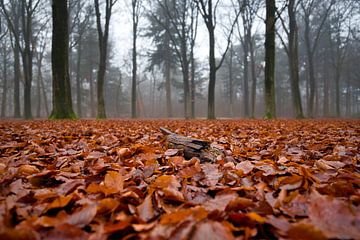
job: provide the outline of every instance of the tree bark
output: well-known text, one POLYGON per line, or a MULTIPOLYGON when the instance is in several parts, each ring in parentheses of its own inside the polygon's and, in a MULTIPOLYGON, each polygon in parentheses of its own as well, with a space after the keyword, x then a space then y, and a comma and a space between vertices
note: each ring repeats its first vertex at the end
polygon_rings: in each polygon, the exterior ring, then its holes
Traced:
POLYGON ((256 98, 257 77, 256 74, 256 64, 254 50, 254 42, 255 41, 251 40, 249 45, 251 66, 252 85, 251 90, 251 107, 250 114, 251 118, 255 118, 255 114, 256 98))
POLYGON ((117 0, 110 0, 106 1, 105 10, 105 15, 104 32, 103 30, 101 20, 101 16, 99 4, 99 0, 94 0, 96 16, 96 21, 98 34, 99 44, 99 65, 97 75, 97 118, 102 119, 106 118, 105 104, 104 93, 104 87, 105 79, 107 64, 107 55, 108 41, 110 21, 112 12, 112 8, 117 0))
POLYGON ((77 106, 77 114, 80 119, 82 116, 82 94, 81 75, 81 66, 82 48, 82 41, 80 36, 79 35, 77 50, 77 54, 76 73, 76 88, 77 106))
POLYGON ((53 92, 53 108, 52 112, 50 116, 51 119, 62 119, 66 118, 71 119, 77 118, 75 114, 72 107, 71 90, 69 72, 68 52, 69 44, 68 19, 68 11, 67 7, 68 1, 64 0, 53 0, 52 7, 53 24, 52 47, 51 57, 52 61, 53 92))
POLYGON ((275 0, 266 0, 266 25, 265 48, 265 119, 271 119, 276 118, 275 91, 275 20, 276 22, 275 15, 276 9, 275 0))
MULTIPOLYGON (((215 38, 214 27, 212 21, 208 23, 209 39, 209 67, 210 67, 209 71, 210 71, 209 75, 209 79, 208 100, 208 111, 207 118, 210 119, 215 119, 215 95, 216 75, 216 70, 215 49, 215 38)), ((209 16, 209 19, 212 19, 212 16, 209 16)))
POLYGON ((249 51, 249 44, 250 34, 252 33, 248 32, 251 30, 244 26, 244 28, 245 34, 243 44, 243 60, 244 66, 243 77, 244 87, 243 85, 243 90, 244 96, 243 94, 244 100, 243 102, 244 106, 244 117, 247 118, 249 117, 249 89, 248 85, 249 79, 249 63, 248 59, 249 51))
MULTIPOLYGON (((171 55, 169 29, 166 29, 165 36, 164 44, 165 46, 164 67, 165 77, 165 87, 166 93, 165 91, 166 99, 166 107, 167 117, 170 118, 173 116, 172 112, 171 91, 171 55)), ((170 24, 168 14, 165 14, 165 24, 168 28, 170 24)))
POLYGON ((3 118, 6 116, 7 98, 7 94, 8 90, 7 83, 8 65, 8 53, 6 44, 3 44, 3 70, 3 87, 2 85, 3 91, 2 95, 1 114, 1 118, 3 118))
POLYGON ((132 0, 132 11, 133 29, 133 33, 132 31, 133 37, 132 60, 132 85, 131 90, 132 88, 131 101, 131 117, 133 118, 137 118, 137 35, 138 21, 138 17, 136 12, 137 4, 137 0, 132 0))
POLYGON ((233 95, 233 76, 233 45, 231 44, 230 48, 230 52, 229 71, 229 103, 230 117, 234 117, 234 112, 233 95))
POLYGON ((289 32, 288 47, 289 55, 288 53, 289 63, 290 79, 293 104, 296 118, 304 118, 303 113, 301 100, 301 96, 299 86, 299 77, 298 54, 298 30, 296 18, 295 0, 289 0, 288 10, 289 20, 289 32))

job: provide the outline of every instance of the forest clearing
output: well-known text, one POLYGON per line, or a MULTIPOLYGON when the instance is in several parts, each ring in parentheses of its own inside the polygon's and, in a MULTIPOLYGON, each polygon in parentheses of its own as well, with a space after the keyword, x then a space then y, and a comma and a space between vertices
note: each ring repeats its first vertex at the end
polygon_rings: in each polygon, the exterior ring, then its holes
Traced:
POLYGON ((0 124, 0 239, 227 239, 360 239, 360 151, 360 120, 149 120, 80 120, 42 121, 2 120, 0 124), (204 140, 217 149, 216 158, 211 161, 195 157, 185 158, 181 147, 176 149, 166 141, 166 136, 161 132, 160 126, 182 136, 204 140))

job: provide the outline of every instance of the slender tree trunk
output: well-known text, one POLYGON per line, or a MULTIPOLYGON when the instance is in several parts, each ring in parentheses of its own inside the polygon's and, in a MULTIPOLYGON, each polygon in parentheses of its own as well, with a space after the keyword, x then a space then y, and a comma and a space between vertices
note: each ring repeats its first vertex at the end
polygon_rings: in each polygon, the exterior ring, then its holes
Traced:
POLYGON ((275 15, 276 9, 275 0, 266 0, 266 27, 265 50, 265 118, 268 119, 276 118, 275 92, 275 20, 276 22, 275 15))
POLYGON ((41 59, 38 59, 37 68, 37 90, 37 95, 36 93, 37 98, 36 115, 37 118, 40 118, 41 116, 41 87, 42 75, 42 71, 41 67, 42 63, 41 59))
POLYGON ((324 84, 323 89, 323 93, 324 97, 323 102, 323 116, 325 117, 329 117, 329 78, 328 67, 329 65, 325 59, 324 58, 323 69, 323 80, 324 84))
MULTIPOLYGON (((181 41, 181 45, 180 50, 181 48, 182 68, 183 79, 184 103, 184 115, 185 119, 189 119, 190 117, 190 112, 189 114, 190 106, 190 99, 191 101, 190 94, 189 75, 189 63, 187 53, 187 46, 186 39, 182 37, 181 41)), ((185 27, 183 25, 182 32, 182 36, 186 35, 185 31, 185 27)))
POLYGON ((8 63, 7 59, 8 55, 7 50, 7 46, 3 46, 4 51, 3 60, 3 92, 2 97, 1 114, 1 118, 3 118, 6 116, 7 98, 7 85, 8 63))
POLYGON ((106 68, 106 49, 101 48, 100 53, 100 57, 99 68, 97 74, 97 117, 98 119, 102 119, 106 118, 105 106, 104 91, 104 87, 106 68))
POLYGON ((96 21, 98 34, 99 44, 99 66, 97 76, 97 118, 102 119, 106 118, 105 104, 104 93, 104 87, 105 79, 107 64, 107 53, 108 43, 109 29, 112 10, 113 5, 117 1, 110 0, 106 1, 105 10, 105 16, 104 20, 105 22, 104 27, 104 31, 103 31, 100 11, 99 0, 94 0, 96 17, 96 21))
POLYGON ((23 57, 22 56, 23 62, 24 82, 24 118, 26 119, 30 119, 32 118, 31 95, 32 75, 32 59, 30 50, 29 46, 25 48, 24 52, 23 57))
POLYGON ((92 68, 90 68, 89 79, 90 85, 89 83, 90 87, 90 101, 91 117, 95 117, 96 116, 95 107, 95 103, 94 99, 95 101, 94 86, 94 82, 92 68))
POLYGON ((194 51, 194 47, 195 46, 191 45, 190 56, 191 73, 189 74, 191 75, 190 80, 190 86, 191 104, 190 108, 191 108, 190 112, 190 116, 193 120, 195 117, 195 96, 196 92, 195 85, 195 66, 194 51))
POLYGON ((46 116, 49 116, 49 111, 48 102, 46 94, 46 90, 44 85, 44 81, 42 77, 40 80, 42 94, 44 103, 45 111, 46 116))
POLYGON ((341 117, 340 102, 340 79, 341 75, 339 67, 337 66, 335 70, 335 103, 336 117, 341 117))
POLYGON ((131 104, 131 117, 133 118, 137 118, 137 22, 135 14, 135 8, 136 0, 133 0, 133 39, 132 58, 132 85, 131 104))
POLYGON ((77 105, 77 114, 80 119, 82 116, 82 96, 81 77, 81 66, 82 48, 82 41, 80 37, 79 36, 78 43, 77 55, 76 72, 76 87, 77 105))
POLYGON ((234 112, 233 95, 233 46, 231 43, 230 50, 230 54, 229 71, 229 101, 230 117, 234 117, 234 112))
POLYGON ((292 95, 293 105, 295 110, 296 118, 304 118, 303 114, 299 84, 299 78, 298 55, 298 29, 296 19, 295 0, 289 0, 288 12, 289 18, 289 44, 288 48, 289 52, 288 56, 289 60, 289 64, 290 76, 292 95))
POLYGON ((308 18, 306 18, 305 21, 305 43, 307 55, 308 73, 309 86, 310 92, 308 100, 308 117, 313 118, 314 116, 314 106, 315 94, 316 84, 315 80, 314 61, 314 53, 312 50, 310 35, 310 24, 308 18))
POLYGON ((252 81, 251 94, 251 110, 250 114, 251 118, 255 118, 255 114, 256 98, 256 91, 257 81, 256 70, 256 66, 254 50, 254 42, 255 41, 251 40, 249 45, 250 51, 251 70, 252 81))
POLYGON ((209 64, 210 68, 209 79, 208 100, 208 114, 207 118, 210 119, 215 119, 215 95, 216 75, 216 70, 215 49, 215 40, 214 29, 212 25, 209 28, 209 64))
POLYGON ((14 52, 14 117, 17 118, 21 117, 20 104, 20 71, 21 73, 20 66, 20 56, 19 47, 17 43, 15 41, 14 52))
POLYGON ((244 70, 243 75, 244 87, 243 92, 244 100, 243 105, 244 103, 244 117, 247 118, 249 117, 249 89, 248 85, 249 79, 249 63, 248 59, 249 51, 249 40, 250 36, 248 31, 246 27, 244 27, 245 33, 243 45, 244 57, 243 55, 244 70))
MULTIPOLYGON (((20 47, 18 42, 13 36, 12 38, 13 55, 14 61, 14 99, 13 97, 14 103, 14 118, 20 118, 21 116, 20 103, 20 78, 21 74, 20 63, 20 47)), ((14 19, 14 31, 16 31, 16 34, 19 35, 19 18, 20 14, 18 13, 17 13, 14 19)))
POLYGON ((346 117, 351 117, 351 81, 350 83, 351 79, 351 74, 350 70, 347 71, 346 90, 346 117))
POLYGON ((53 20, 52 51, 51 55, 52 63, 53 89, 53 109, 50 118, 55 119, 59 119, 68 118, 72 119, 77 117, 73 111, 71 95, 71 89, 69 73, 69 64, 68 53, 69 43, 68 20, 68 1, 60 0, 55 0, 52 2, 53 20))
MULTIPOLYGON (((165 49, 164 63, 165 81, 165 86, 166 94, 165 92, 166 98, 166 109, 167 117, 170 118, 172 117, 172 112, 171 93, 171 58, 170 39, 170 34, 168 30, 166 30, 165 35, 164 43, 165 49)), ((165 25, 168 26, 170 25, 168 14, 165 14, 166 19, 165 20, 165 25)))

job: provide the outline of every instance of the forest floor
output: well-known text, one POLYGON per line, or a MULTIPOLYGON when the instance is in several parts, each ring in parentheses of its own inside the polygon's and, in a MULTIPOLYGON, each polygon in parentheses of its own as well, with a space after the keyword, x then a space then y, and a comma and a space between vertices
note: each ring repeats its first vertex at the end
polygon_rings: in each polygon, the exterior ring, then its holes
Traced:
POLYGON ((0 121, 0 239, 214 239, 360 239, 360 120, 277 120, 273 121, 253 120, 194 120, 190 121, 182 120, 78 120, 74 121, 0 121), (178 150, 170 149, 159 129, 161 125, 179 134, 208 141, 223 150, 215 162, 203 162, 196 158, 185 159, 178 150))

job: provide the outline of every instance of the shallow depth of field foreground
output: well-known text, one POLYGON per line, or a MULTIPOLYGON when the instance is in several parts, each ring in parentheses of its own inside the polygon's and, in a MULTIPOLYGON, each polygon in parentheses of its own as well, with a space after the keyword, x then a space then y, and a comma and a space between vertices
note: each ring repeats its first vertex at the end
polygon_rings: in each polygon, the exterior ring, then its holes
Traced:
POLYGON ((248 120, 218 120, 214 121, 196 120, 149 120, 143 121, 107 120, 101 121, 82 120, 78 121, 0 121, 0 239, 222 239, 360 239, 360 120, 318 120, 282 120, 270 121, 248 120), (211 145, 210 153, 216 155, 213 161, 196 158, 183 158, 184 149, 174 149, 160 129, 161 126, 179 135, 208 141, 211 145))

